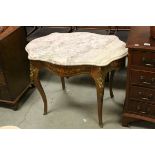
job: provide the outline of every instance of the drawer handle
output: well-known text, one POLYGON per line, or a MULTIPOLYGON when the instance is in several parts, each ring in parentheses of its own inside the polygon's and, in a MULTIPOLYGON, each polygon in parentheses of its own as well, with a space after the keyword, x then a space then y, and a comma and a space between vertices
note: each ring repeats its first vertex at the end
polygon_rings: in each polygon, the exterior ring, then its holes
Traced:
POLYGON ((140 99, 144 100, 148 100, 147 101, 151 99, 144 97, 140 99))
POLYGON ((144 65, 147 65, 145 66, 153 67, 155 65, 151 64, 148 63, 144 65))
MULTIPOLYGON (((151 94, 150 93, 148 97, 141 97, 142 100, 145 100, 150 101, 152 99, 153 95, 151 94)), ((142 96, 142 92, 138 92, 139 95, 142 96)))
POLYGON ((143 62, 145 66, 152 67, 154 67, 155 63, 155 59, 146 59, 144 56, 142 59, 142 63, 143 62))
POLYGON ((142 83, 144 84, 151 85, 151 83, 149 82, 143 81, 142 83))
POLYGON ((138 104, 137 108, 138 112, 143 113, 141 114, 146 114, 147 112, 146 111, 142 111, 140 106, 138 104))
POLYGON ((144 114, 148 113, 144 111, 139 111, 140 113, 144 114))
POLYGON ((155 78, 153 78, 152 77, 151 82, 145 81, 144 76, 140 76, 140 79, 143 84, 151 85, 152 84, 155 82, 155 78))

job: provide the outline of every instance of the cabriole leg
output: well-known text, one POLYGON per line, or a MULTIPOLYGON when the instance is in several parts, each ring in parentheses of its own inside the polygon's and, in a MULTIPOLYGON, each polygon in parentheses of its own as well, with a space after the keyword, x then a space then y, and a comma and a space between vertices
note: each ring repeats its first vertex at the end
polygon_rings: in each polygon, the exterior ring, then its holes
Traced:
POLYGON ((64 77, 61 77, 62 89, 65 90, 65 81, 64 77))
POLYGON ((115 70, 112 70, 110 73, 110 78, 109 85, 109 89, 111 98, 115 97, 114 96, 112 89, 113 84, 113 80, 115 72, 115 70))
POLYGON ((97 95, 98 111, 99 126, 102 128, 103 128, 102 114, 103 102, 104 90, 104 86, 106 74, 106 72, 100 68, 97 68, 93 70, 91 74, 91 75, 94 80, 96 85, 97 95))
POLYGON ((33 83, 38 90, 42 98, 44 105, 44 115, 47 114, 47 101, 45 93, 40 82, 39 77, 39 69, 38 68, 33 66, 32 69, 33 67, 32 71, 33 69, 33 83))

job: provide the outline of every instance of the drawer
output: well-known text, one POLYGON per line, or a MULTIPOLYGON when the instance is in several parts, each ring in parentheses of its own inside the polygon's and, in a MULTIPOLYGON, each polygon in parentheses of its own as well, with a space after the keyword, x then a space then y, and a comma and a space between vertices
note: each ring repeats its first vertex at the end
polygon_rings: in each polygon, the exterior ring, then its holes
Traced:
POLYGON ((128 109, 129 112, 134 113, 140 115, 152 117, 155 117, 155 106, 153 105, 148 104, 143 102, 139 102, 134 100, 130 100, 130 103, 127 105, 128 109))
POLYGON ((131 65, 140 66, 150 68, 155 68, 155 52, 151 52, 145 51, 147 52, 143 51, 130 51, 131 59, 131 65))
POLYGON ((131 70, 130 73, 131 73, 130 76, 130 80, 132 85, 138 85, 146 87, 155 88, 155 73, 151 72, 145 71, 131 70))
POLYGON ((155 104, 155 90, 153 89, 146 88, 135 86, 131 86, 130 89, 130 99, 133 99, 142 101, 150 103, 155 104))

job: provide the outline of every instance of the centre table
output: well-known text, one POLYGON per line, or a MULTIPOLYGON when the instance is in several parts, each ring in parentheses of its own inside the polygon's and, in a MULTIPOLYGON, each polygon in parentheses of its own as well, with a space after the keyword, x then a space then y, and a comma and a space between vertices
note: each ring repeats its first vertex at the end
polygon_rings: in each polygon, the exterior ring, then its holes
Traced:
POLYGON ((75 32, 73 33, 53 33, 46 36, 35 39, 28 43, 26 47, 26 51, 28 52, 28 57, 31 63, 31 80, 35 87, 37 88, 41 95, 44 103, 44 114, 47 114, 47 101, 45 93, 41 85, 39 77, 39 71, 43 68, 45 68, 61 77, 62 87, 65 90, 65 84, 64 77, 70 77, 75 75, 84 74, 89 74, 94 80, 96 85, 97 95, 98 111, 98 115, 99 123, 100 127, 103 127, 102 114, 103 101, 104 91, 104 86, 105 78, 108 72, 110 72, 110 94, 113 98, 112 86, 112 82, 115 70, 121 67, 122 60, 127 54, 127 48, 125 48, 125 43, 119 40, 119 38, 113 35, 101 35, 93 33, 85 32, 75 32))

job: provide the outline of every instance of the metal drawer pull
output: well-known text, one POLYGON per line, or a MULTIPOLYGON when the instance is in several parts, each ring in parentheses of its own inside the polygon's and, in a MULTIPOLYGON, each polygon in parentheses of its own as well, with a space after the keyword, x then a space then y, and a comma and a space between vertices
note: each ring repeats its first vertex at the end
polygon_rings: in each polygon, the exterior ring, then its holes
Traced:
POLYGON ((144 84, 151 85, 151 83, 149 82, 143 81, 142 83, 144 84))
POLYGON ((148 113, 144 111, 139 111, 140 113, 144 114, 148 113))
POLYGON ((153 67, 155 65, 151 64, 144 64, 147 66, 153 67))
POLYGON ((151 85, 152 84, 155 82, 155 78, 153 78, 152 77, 151 82, 149 82, 145 81, 145 80, 144 76, 140 76, 140 79, 143 84, 151 85))
POLYGON ((143 97, 143 98, 140 99, 144 100, 151 100, 149 98, 143 97))
POLYGON ((144 57, 143 56, 142 61, 144 64, 145 65, 150 67, 154 67, 155 65, 155 59, 148 59, 144 57))
MULTIPOLYGON (((150 93, 148 97, 141 97, 142 100, 147 100, 148 101, 152 99, 153 95, 151 94, 150 93)), ((138 92, 139 95, 142 96, 142 92, 138 92)))
POLYGON ((143 113, 141 114, 146 114, 147 112, 146 111, 142 111, 140 106, 138 104, 137 108, 138 112, 143 113))

